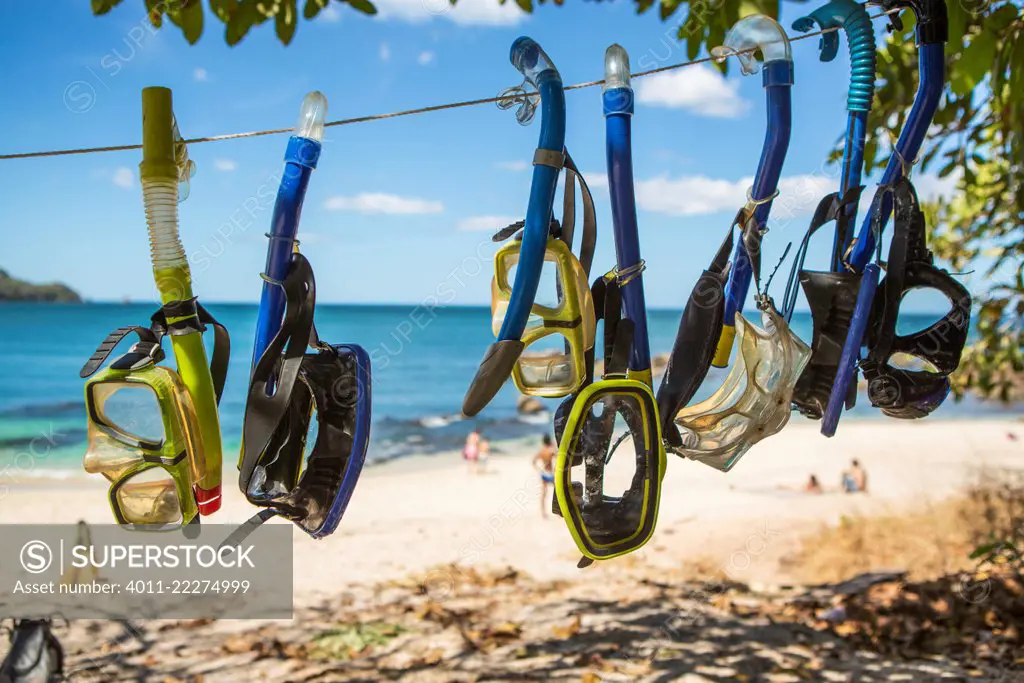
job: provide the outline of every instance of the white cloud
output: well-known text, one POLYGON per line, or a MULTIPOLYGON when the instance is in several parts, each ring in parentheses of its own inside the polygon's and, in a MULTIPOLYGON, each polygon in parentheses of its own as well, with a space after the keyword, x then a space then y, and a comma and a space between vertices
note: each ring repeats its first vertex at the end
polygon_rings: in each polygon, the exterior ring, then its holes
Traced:
POLYGON ((495 0, 462 0, 453 6, 448 0, 376 0, 375 4, 379 12, 378 17, 385 20, 395 19, 415 23, 429 21, 439 17, 460 25, 493 26, 510 26, 515 25, 526 19, 527 15, 512 2, 500 4, 495 0))
MULTIPOLYGON (((736 181, 711 178, 702 175, 671 178, 666 175, 650 179, 637 181, 635 185, 638 207, 646 211, 677 216, 692 216, 737 211, 746 203, 748 189, 754 180, 749 176, 736 181)), ((833 190, 836 183, 835 179, 827 176, 807 174, 782 178, 779 184, 780 195, 773 203, 772 222, 779 221, 798 215, 812 212, 822 197, 833 190)), ((599 186, 600 181, 596 179, 590 185, 599 186)))
POLYGON ((699 115, 715 118, 737 118, 749 109, 749 103, 738 95, 739 79, 728 81, 717 71, 702 64, 694 67, 656 74, 639 79, 635 83, 637 102, 653 106, 685 109, 699 115))
POLYGON ((934 174, 918 175, 911 176, 920 201, 933 201, 940 197, 949 198, 956 194, 957 186, 962 172, 958 169, 943 179, 934 174))
POLYGON ((417 60, 418 64, 424 66, 428 65, 434 61, 435 57, 435 53, 431 51, 422 51, 418 56, 417 60))
POLYGON ((444 209, 442 202, 412 197, 405 197, 384 193, 361 193, 353 196, 337 196, 329 198, 324 205, 326 209, 334 211, 352 211, 367 214, 399 214, 403 215, 441 213, 444 209))
POLYGON ((134 173, 129 167, 118 167, 115 171, 112 177, 112 180, 115 185, 122 188, 129 189, 134 186, 134 173))
POLYGON ((238 164, 234 160, 221 158, 218 158, 213 161, 214 168, 219 171, 226 172, 234 171, 238 168, 238 164))
POLYGON ((472 231, 482 231, 494 233, 521 219, 517 217, 485 215, 483 216, 473 216, 462 220, 458 222, 457 226, 459 230, 472 231))
POLYGON ((391 56, 389 45, 385 42, 380 44, 379 52, 379 56, 382 62, 386 62, 390 60, 391 56))
POLYGON ((335 23, 341 20, 341 14, 335 5, 331 4, 324 8, 317 17, 317 19, 328 23, 335 23))
POLYGON ((516 160, 514 161, 504 161, 496 163, 496 167, 502 170, 514 172, 520 172, 528 170, 531 165, 527 161, 521 160, 516 160))
POLYGON ((193 75, 194 80, 198 82, 204 82, 208 81, 208 73, 205 68, 199 67, 194 70, 193 75))

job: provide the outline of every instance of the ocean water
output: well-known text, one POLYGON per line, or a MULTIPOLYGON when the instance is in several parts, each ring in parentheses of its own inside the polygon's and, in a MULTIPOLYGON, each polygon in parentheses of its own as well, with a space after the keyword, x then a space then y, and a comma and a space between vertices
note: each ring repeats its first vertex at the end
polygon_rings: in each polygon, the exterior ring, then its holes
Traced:
MULTIPOLYGON (((466 434, 476 425, 493 442, 541 434, 550 430, 550 415, 518 416, 515 405, 518 394, 510 381, 481 415, 468 421, 458 418, 463 395, 492 336, 487 308, 452 307, 430 311, 410 305, 382 306, 317 305, 316 324, 323 341, 357 343, 370 351, 373 362, 373 423, 370 461, 381 461, 418 453, 433 453, 460 448, 466 434)), ((124 325, 146 323, 155 306, 140 304, 0 304, 0 471, 0 480, 79 473, 85 445, 85 415, 80 368, 110 331, 124 325)), ((221 410, 227 468, 237 459, 257 309, 256 305, 206 304, 209 309, 231 332, 232 354, 221 410)), ((1011 414, 1011 409, 969 398, 957 404, 950 398, 930 419, 964 419, 1011 414)), ((680 311, 654 310, 648 316, 653 354, 670 351, 680 311)), ((887 419, 863 398, 845 419, 887 419)), ((809 314, 796 313, 792 324, 796 333, 808 342, 812 334, 809 314)), ((934 314, 901 317, 901 328, 920 329, 936 319, 934 314)), ((713 369, 697 398, 707 396, 721 381, 726 371, 713 369)), ((127 351, 128 341, 116 353, 127 351)), ((552 410, 558 401, 547 401, 552 410)))

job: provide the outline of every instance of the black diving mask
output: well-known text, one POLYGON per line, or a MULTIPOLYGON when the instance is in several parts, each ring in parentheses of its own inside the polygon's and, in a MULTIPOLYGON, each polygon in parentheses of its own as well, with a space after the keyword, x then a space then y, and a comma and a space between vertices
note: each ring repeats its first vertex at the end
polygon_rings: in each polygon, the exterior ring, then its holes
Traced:
MULTIPOLYGON (((872 405, 892 418, 913 419, 925 417, 941 404, 950 392, 949 375, 957 369, 967 339, 972 300, 968 290, 947 272, 934 266, 934 256, 927 246, 925 221, 914 186, 909 179, 901 178, 890 187, 880 188, 875 199, 876 205, 884 193, 891 191, 894 198, 894 234, 890 245, 885 276, 880 283, 873 302, 867 343, 869 351, 861 366, 868 383, 868 395, 872 405), (900 306, 904 296, 913 289, 933 289, 944 295, 952 306, 943 317, 925 329, 906 335, 897 334, 896 329, 900 306), (904 354, 927 364, 932 369, 906 369, 892 366, 893 356, 904 354)), ((881 211, 875 210, 873 214, 876 243, 880 243, 881 211)))
MULTIPOLYGON (((331 345, 320 342, 313 324, 315 285, 311 266, 302 254, 294 253, 287 278, 282 283, 287 302, 282 327, 254 368, 245 413, 239 484, 249 503, 265 508, 245 526, 258 525, 276 514, 287 518, 316 539, 334 532, 347 506, 363 466, 369 441, 371 396, 369 356, 363 348, 353 344, 331 345), (307 458, 306 438, 315 411, 318 435, 307 458), (272 377, 276 386, 271 396, 266 392, 272 377), (305 353, 307 346, 317 349, 315 353, 305 353)), ((249 533, 244 526, 238 533, 249 533)))
MULTIPOLYGON (((814 212, 809 228, 798 249, 785 293, 782 309, 788 323, 791 318, 798 294, 797 281, 804 292, 811 312, 813 327, 810 358, 795 386, 792 403, 804 415, 813 419, 821 419, 827 407, 856 305, 861 279, 860 273, 831 271, 809 271, 803 269, 810 239, 824 225, 836 221, 837 234, 848 234, 849 214, 847 207, 858 203, 863 190, 862 186, 851 188, 842 199, 838 193, 832 193, 824 197, 814 212)), ((845 400, 846 408, 854 407, 857 382, 852 382, 845 400)))

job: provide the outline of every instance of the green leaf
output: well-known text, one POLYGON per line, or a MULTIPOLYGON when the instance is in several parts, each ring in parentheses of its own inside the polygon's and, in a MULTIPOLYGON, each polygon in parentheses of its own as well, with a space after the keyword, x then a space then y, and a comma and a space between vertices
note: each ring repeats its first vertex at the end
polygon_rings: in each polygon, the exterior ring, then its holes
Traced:
POLYGON ((195 0, 176 12, 177 17, 175 22, 181 29, 186 39, 190 45, 195 45, 203 33, 204 10, 200 0, 195 0))
POLYGON ((233 14, 237 9, 237 0, 209 0, 210 7, 216 17, 222 22, 227 23, 233 14))
POLYGON ((996 50, 996 39, 992 34, 983 33, 975 36, 956 64, 955 78, 952 82, 952 89, 955 94, 963 96, 973 91, 991 69, 996 50))
POLYGON ((94 15, 100 15, 108 13, 112 8, 118 6, 123 0, 91 0, 91 8, 94 15))
POLYGON ((296 29, 298 17, 297 13, 296 0, 283 0, 280 4, 275 19, 275 31, 278 38, 282 44, 286 45, 290 44, 296 29))
POLYGON ((524 11, 528 13, 532 13, 533 9, 533 5, 532 0, 515 0, 518 7, 524 11))
POLYGON ((328 4, 329 0, 306 0, 304 7, 303 14, 304 18, 308 20, 314 19, 328 4))
POLYGON ((367 15, 377 15, 377 8, 368 0, 347 0, 348 3, 355 9, 367 15))

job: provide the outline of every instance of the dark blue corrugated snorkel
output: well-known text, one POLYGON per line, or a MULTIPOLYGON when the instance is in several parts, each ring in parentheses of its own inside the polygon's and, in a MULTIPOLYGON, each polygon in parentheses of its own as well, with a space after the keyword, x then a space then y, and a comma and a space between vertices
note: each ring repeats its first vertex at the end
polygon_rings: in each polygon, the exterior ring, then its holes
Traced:
POLYGON ((524 348, 522 337, 535 299, 542 271, 545 251, 552 215, 552 209, 560 168, 546 163, 543 158, 545 152, 563 157, 565 136, 565 104, 562 80, 557 70, 538 43, 527 37, 520 37, 513 43, 510 53, 511 62, 540 93, 542 118, 538 149, 535 158, 529 204, 523 234, 519 262, 508 307, 496 342, 489 347, 464 398, 463 413, 468 416, 475 415, 486 406, 509 377, 524 348))

